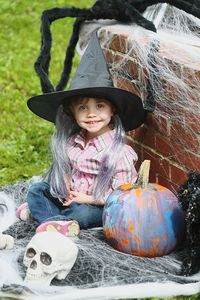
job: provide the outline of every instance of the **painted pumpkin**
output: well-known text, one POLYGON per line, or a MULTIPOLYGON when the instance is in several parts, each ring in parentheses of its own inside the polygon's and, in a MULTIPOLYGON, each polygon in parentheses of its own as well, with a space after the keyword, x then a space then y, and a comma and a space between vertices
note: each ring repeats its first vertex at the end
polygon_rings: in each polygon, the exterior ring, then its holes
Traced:
POLYGON ((175 249, 183 239, 185 232, 185 224, 184 213, 181 208, 175 195, 168 189, 158 184, 151 183, 143 187, 134 186, 133 184, 126 184, 121 186, 110 195, 104 208, 103 219, 103 227, 105 235, 109 244, 117 250, 134 255, 150 257, 162 256, 169 253, 175 249))

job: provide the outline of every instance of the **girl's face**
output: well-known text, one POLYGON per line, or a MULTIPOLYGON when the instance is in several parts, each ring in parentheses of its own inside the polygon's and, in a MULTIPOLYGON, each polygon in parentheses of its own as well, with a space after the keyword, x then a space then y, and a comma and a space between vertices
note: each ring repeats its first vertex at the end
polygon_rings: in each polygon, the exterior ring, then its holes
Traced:
POLYGON ((108 126, 114 113, 113 112, 113 108, 111 104, 107 100, 88 97, 84 97, 84 98, 74 102, 71 107, 72 112, 75 119, 77 123, 81 128, 86 129, 87 133, 87 137, 90 138, 98 136, 104 133, 109 130, 110 130, 109 126, 108 126))

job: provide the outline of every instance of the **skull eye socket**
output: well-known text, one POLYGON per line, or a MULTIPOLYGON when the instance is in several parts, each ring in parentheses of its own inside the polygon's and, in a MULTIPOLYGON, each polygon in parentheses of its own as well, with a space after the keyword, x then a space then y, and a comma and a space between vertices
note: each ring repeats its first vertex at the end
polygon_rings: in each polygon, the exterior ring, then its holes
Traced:
POLYGON ((40 259, 42 263, 46 265, 50 265, 52 263, 52 259, 50 255, 44 252, 42 252, 40 256, 40 259))
POLYGON ((36 251, 32 248, 29 248, 26 253, 26 255, 28 258, 32 258, 36 255, 36 251))

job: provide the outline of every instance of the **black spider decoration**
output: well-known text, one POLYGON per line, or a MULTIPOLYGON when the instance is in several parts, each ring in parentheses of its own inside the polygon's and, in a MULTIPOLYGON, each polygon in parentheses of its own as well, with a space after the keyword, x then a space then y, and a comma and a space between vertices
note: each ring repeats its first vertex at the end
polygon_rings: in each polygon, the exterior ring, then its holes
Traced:
POLYGON ((200 271, 200 176, 197 172, 191 171, 188 175, 188 180, 181 185, 180 186, 178 192, 178 198, 179 202, 183 209, 186 213, 186 250, 187 254, 183 261, 182 268, 182 274, 186 275, 191 275, 200 271))
POLYGON ((73 7, 55 8, 49 10, 45 10, 42 15, 41 33, 42 37, 41 48, 40 54, 35 63, 35 69, 40 79, 42 90, 44 93, 63 90, 67 86, 72 65, 72 61, 74 54, 76 45, 78 41, 80 27, 83 22, 87 20, 110 19, 114 19, 123 23, 134 23, 147 29, 156 32, 154 24, 142 16, 142 14, 149 6, 160 3, 167 3, 195 16, 195 17, 200 18, 200 0, 167 0, 169 1, 161 0, 162 1, 154 0, 97 0, 91 8, 86 9, 73 7), (58 19, 67 17, 72 17, 76 18, 75 22, 73 26, 73 30, 66 52, 63 70, 59 81, 55 89, 54 88, 48 77, 50 60, 51 59, 50 54, 52 39, 50 28, 52 22, 58 19))

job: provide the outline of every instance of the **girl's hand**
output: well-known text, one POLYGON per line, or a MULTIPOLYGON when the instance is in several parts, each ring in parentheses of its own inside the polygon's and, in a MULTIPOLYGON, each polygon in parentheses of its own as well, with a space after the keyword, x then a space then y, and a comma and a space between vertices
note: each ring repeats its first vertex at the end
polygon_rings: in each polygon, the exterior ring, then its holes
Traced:
POLYGON ((79 192, 74 191, 70 191, 70 193, 68 199, 67 199, 63 202, 63 206, 68 206, 73 202, 75 202, 81 204, 90 204, 94 203, 94 200, 92 196, 79 192))

